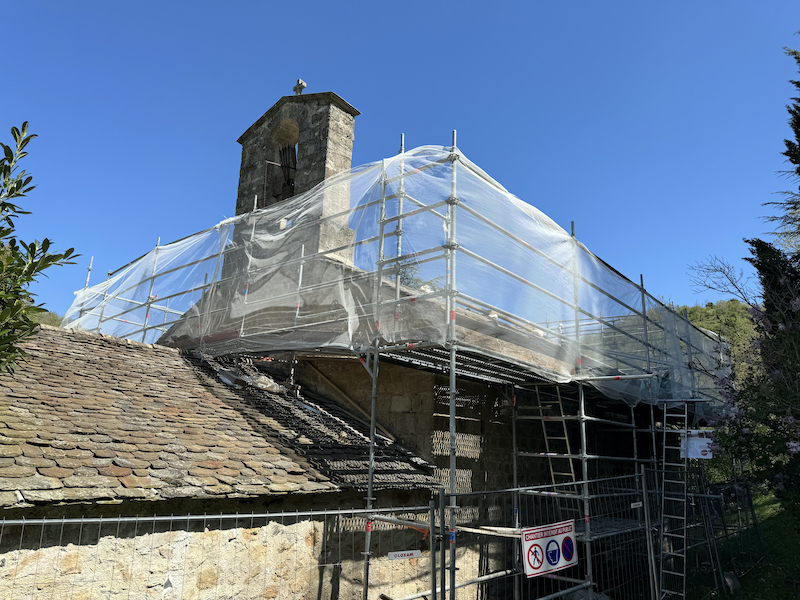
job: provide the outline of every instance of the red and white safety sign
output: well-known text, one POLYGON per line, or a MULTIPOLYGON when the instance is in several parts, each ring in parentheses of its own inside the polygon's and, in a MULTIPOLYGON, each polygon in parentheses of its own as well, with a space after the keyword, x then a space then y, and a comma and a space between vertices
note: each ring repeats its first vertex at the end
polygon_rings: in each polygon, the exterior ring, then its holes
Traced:
POLYGON ((521 535, 524 571, 527 576, 531 577, 567 568, 577 563, 577 548, 575 534, 574 520, 547 525, 523 529, 521 535))
POLYGON ((712 443, 712 432, 709 430, 691 430, 681 434, 681 448, 680 457, 683 458, 688 454, 688 458, 705 459, 709 459, 713 458, 712 443))

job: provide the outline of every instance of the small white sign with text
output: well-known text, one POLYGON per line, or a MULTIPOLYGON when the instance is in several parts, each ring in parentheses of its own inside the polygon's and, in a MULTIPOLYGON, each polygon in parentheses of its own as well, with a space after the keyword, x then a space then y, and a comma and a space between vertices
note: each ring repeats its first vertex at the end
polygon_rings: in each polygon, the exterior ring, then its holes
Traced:
POLYGON ((421 557, 421 550, 408 550, 406 551, 402 551, 392 552, 388 553, 388 558, 391 560, 408 559, 421 557))

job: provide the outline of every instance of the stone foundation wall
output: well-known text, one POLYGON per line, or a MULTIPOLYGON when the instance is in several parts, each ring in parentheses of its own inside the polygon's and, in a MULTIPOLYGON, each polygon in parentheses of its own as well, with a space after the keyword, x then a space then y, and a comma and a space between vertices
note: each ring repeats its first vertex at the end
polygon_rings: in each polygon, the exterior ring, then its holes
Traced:
MULTIPOLYGON (((6 600, 44 598, 75 600, 127 598, 145 598, 198 600, 245 599, 307 600, 316 599, 361 599, 363 587, 363 526, 354 531, 353 520, 343 519, 336 527, 329 520, 308 520, 286 525, 274 521, 263 527, 190 531, 179 529, 132 536, 104 536, 92 544, 73 543, 10 550, 0 555, 0 597, 6 600)), ((373 538, 369 598, 378 598, 381 594, 396 599, 430 589, 430 546, 421 533, 376 523, 373 538), (421 549, 421 557, 401 560, 388 560, 389 551, 421 549)), ((484 569, 488 567, 485 548, 458 548, 458 581, 465 581, 478 575, 479 555, 483 555, 484 569)), ((476 588, 469 586, 459 591, 459 598, 474 597, 476 588)), ((86 525, 83 533, 88 536, 93 527, 86 525)))

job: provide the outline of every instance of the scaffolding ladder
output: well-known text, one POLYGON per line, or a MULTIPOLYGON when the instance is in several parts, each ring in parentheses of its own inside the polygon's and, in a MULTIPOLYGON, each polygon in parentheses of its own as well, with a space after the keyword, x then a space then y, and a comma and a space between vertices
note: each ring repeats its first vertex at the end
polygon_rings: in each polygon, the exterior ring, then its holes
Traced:
MULTIPOLYGON (((534 393, 530 402, 521 404, 514 402, 514 458, 533 458, 546 461, 547 477, 552 484, 572 484, 578 479, 574 462, 582 457, 578 454, 573 454, 568 431, 568 421, 578 421, 578 416, 565 414, 562 392, 559 386, 554 386, 552 394, 542 392, 537 384, 528 390, 534 393), (521 422, 532 422, 538 422, 541 428, 544 447, 534 452, 519 450, 517 425, 521 422)), ((541 479, 535 483, 541 485, 541 479)), ((564 492, 570 486, 564 486, 564 492)), ((516 478, 515 485, 520 485, 516 478)))
POLYGON ((564 412, 560 387, 555 388, 555 396, 551 399, 543 398, 537 385, 536 392, 537 404, 536 408, 542 428, 545 450, 548 461, 551 483, 555 484, 572 482, 576 481, 575 471, 573 463, 569 457, 572 453, 567 430, 567 418, 564 412))
MULTIPOLYGON (((560 385, 555 387, 555 395, 548 397, 541 394, 537 385, 536 392, 538 419, 541 425, 551 484, 567 484, 575 482, 580 478, 576 477, 574 459, 570 442, 567 422, 578 418, 565 414, 560 385)), ((556 504, 558 512, 556 516, 559 520, 574 519, 578 522, 583 521, 584 513, 582 505, 575 500, 563 498, 556 504)), ((577 495, 581 494, 578 486, 570 485, 561 487, 562 491, 577 495)))
POLYGON ((688 427, 688 401, 674 401, 663 403, 662 442, 661 514, 660 541, 661 556, 659 584, 660 593, 659 597, 663 599, 686 597, 687 537, 688 500, 687 487, 687 454, 683 449, 688 427))

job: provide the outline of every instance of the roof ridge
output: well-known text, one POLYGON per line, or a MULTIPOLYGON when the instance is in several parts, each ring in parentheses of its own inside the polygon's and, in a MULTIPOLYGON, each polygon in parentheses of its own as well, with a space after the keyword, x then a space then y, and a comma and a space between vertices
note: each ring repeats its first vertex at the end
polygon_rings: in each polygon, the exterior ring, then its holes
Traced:
POLYGON ((92 337, 101 339, 111 343, 115 343, 120 346, 123 346, 169 352, 177 355, 186 354, 184 350, 155 343, 151 343, 140 342, 126 338, 122 338, 107 334, 88 331, 76 328, 65 328, 44 324, 39 324, 39 330, 46 331, 60 335, 71 335, 75 337, 92 337))

